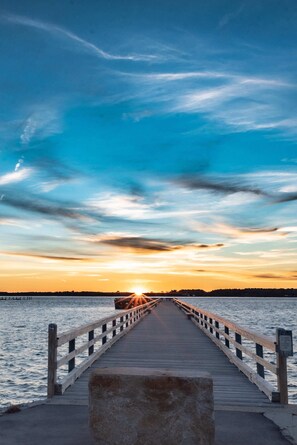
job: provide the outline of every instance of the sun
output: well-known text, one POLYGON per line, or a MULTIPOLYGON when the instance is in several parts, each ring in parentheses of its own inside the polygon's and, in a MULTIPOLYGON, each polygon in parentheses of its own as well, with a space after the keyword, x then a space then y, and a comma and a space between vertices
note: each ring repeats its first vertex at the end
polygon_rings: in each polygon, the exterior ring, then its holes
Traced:
POLYGON ((137 296, 139 296, 147 292, 147 288, 146 290, 145 288, 141 286, 137 286, 133 288, 132 292, 137 296))

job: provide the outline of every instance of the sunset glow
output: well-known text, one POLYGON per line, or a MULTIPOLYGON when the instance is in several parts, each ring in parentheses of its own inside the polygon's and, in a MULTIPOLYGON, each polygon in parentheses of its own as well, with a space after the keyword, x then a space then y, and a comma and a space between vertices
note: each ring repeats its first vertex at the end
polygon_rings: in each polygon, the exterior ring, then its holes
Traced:
POLYGON ((147 289, 146 289, 143 287, 136 287, 133 289, 133 293, 137 296, 140 296, 145 293, 148 292, 147 289))
POLYGON ((296 62, 293 56, 297 42, 297 8, 295 2, 254 2, 253 6, 235 1, 189 1, 186 8, 183 2, 141 2, 137 1, 89 2, 42 2, 3 0, 1 7, 1 59, 0 83, 3 93, 0 104, 0 291, 132 291, 138 294, 154 291, 191 288, 297 287, 297 237, 297 153, 296 62))

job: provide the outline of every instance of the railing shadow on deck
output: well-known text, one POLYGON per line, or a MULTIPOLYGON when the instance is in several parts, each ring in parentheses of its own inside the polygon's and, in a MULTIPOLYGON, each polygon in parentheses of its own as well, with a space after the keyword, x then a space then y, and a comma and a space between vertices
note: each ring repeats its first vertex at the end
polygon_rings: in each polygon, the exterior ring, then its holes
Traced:
POLYGON ((66 389, 109 348, 132 328, 159 303, 159 299, 154 300, 140 306, 126 310, 118 311, 112 315, 98 320, 89 324, 58 334, 58 329, 56 324, 49 324, 48 329, 48 384, 47 395, 49 399, 55 395, 63 394, 66 389), (80 363, 77 366, 76 359, 78 356, 83 357, 80 363), (63 367, 68 369, 59 375, 58 372, 63 367), (82 337, 87 335, 87 341, 82 337))
POLYGON ((282 404, 288 404, 287 358, 293 355, 292 332, 277 328, 275 337, 258 334, 257 332, 240 326, 220 316, 174 298, 173 301, 218 347, 224 352, 231 362, 237 366, 261 391, 265 393, 272 402, 278 402, 282 404), (265 370, 269 371, 276 376, 276 383, 277 389, 269 382, 265 380, 265 370), (243 353, 256 363, 256 372, 248 364, 243 362, 243 353), (274 359, 274 363, 267 361, 264 357, 264 349, 273 352, 274 359), (255 353, 249 348, 251 344, 255 347, 255 353), (232 344, 234 347, 234 352, 231 348, 232 344), (246 341, 246 345, 243 345, 244 340, 246 341))

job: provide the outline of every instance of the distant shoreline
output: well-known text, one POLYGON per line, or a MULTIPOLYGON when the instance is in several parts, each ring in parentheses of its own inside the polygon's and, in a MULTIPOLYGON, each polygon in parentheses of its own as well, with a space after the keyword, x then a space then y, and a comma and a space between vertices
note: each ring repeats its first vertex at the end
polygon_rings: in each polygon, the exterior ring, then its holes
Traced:
MULTIPOLYGON (((169 292, 150 292, 144 293, 149 296, 172 297, 185 297, 189 298, 194 297, 257 297, 278 298, 297 297, 297 289, 293 288, 285 289, 287 288, 246 288, 244 289, 218 289, 207 292, 201 289, 189 289, 173 290, 169 292)), ((27 292, 8 292, 0 291, 0 297, 11 297, 18 296, 22 297, 29 296, 54 297, 102 297, 123 297, 131 295, 131 292, 111 292, 79 291, 66 291, 44 292, 37 292, 31 291, 27 292)))

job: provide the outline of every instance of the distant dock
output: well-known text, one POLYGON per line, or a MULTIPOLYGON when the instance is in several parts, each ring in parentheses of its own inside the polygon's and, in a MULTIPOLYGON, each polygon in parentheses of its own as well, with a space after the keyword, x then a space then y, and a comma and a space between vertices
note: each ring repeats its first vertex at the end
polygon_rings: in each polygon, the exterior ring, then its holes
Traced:
POLYGON ((24 300, 32 300, 32 296, 0 296, 0 301, 12 301, 12 300, 14 301, 19 300, 17 301, 24 300))

